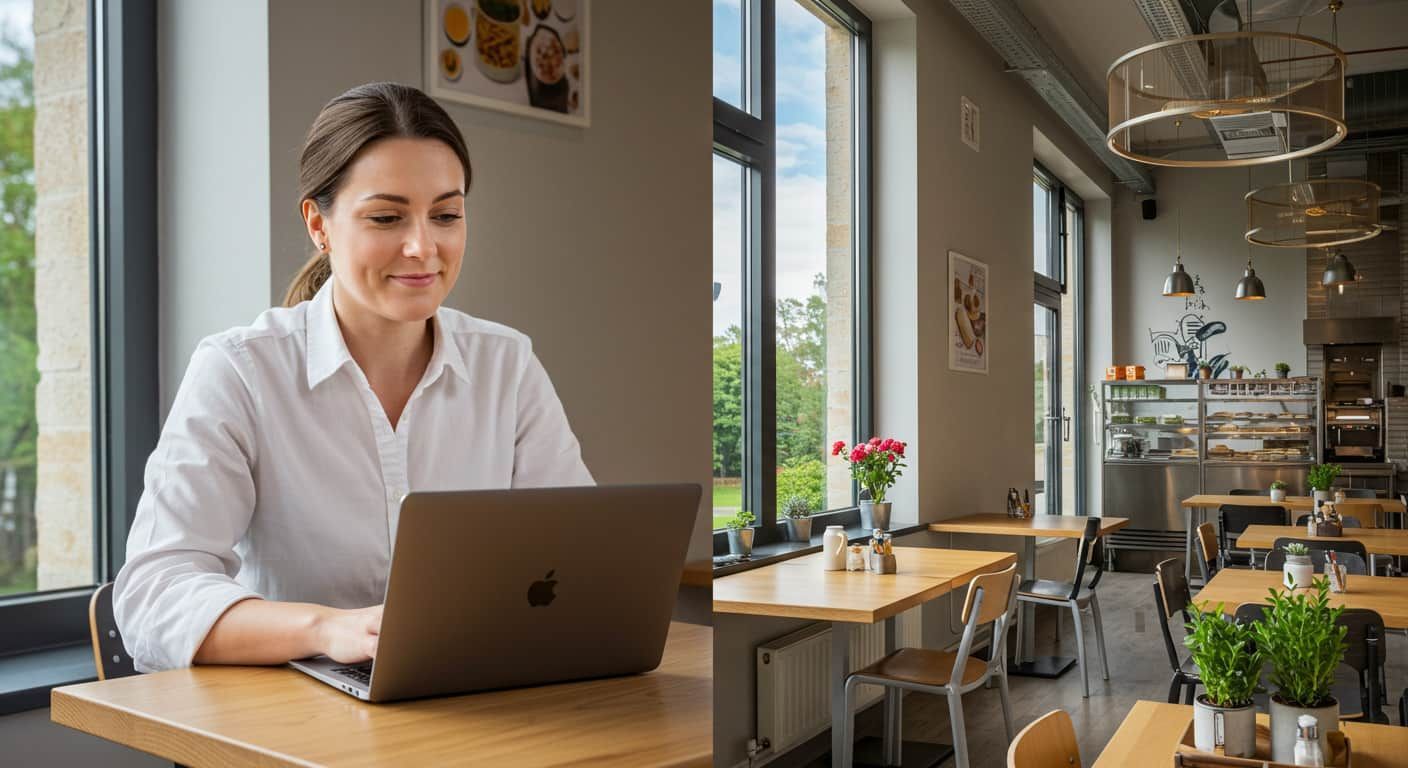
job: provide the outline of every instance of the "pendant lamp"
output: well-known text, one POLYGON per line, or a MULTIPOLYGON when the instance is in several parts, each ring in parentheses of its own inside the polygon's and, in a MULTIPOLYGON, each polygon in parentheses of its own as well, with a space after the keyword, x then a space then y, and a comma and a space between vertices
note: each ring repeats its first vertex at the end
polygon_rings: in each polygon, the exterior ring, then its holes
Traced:
POLYGON ((1256 275, 1249 255, 1246 269, 1243 276, 1238 282, 1235 289, 1235 299, 1240 300, 1264 300, 1266 296, 1264 284, 1260 278, 1256 275))
POLYGON ((1165 279, 1162 294, 1167 297, 1186 297, 1195 295, 1195 287, 1193 279, 1185 270, 1181 260, 1181 209, 1178 216, 1177 231, 1177 241, 1176 262, 1174 270, 1165 279))

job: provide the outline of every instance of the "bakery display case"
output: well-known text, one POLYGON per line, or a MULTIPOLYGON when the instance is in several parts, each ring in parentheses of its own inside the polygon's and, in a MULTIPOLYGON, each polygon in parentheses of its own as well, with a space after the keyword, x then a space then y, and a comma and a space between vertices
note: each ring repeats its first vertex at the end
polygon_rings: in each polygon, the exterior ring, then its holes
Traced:
POLYGON ((1304 491, 1305 472, 1320 458, 1323 427, 1319 379, 1310 377, 1283 379, 1210 380, 1201 383, 1199 405, 1202 423, 1203 487, 1207 493, 1222 493, 1233 488, 1267 488, 1274 479, 1286 482, 1292 491, 1304 491))
POLYGON ((1103 456, 1108 460, 1140 462, 1198 461, 1198 391, 1196 382, 1188 380, 1136 380, 1132 381, 1104 381, 1102 389, 1103 417, 1103 456))

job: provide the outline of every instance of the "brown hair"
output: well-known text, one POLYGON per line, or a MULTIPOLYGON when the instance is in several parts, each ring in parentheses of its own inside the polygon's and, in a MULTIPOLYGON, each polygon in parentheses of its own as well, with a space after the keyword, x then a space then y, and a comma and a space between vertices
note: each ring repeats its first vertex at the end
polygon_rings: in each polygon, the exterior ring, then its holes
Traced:
MULTIPOLYGON (((424 138, 441 140, 454 151, 463 167, 466 193, 470 185, 471 167, 467 148, 460 130, 438 103, 414 87, 390 82, 376 82, 353 87, 325 105, 311 126, 300 157, 299 174, 299 205, 310 198, 326 216, 343 182, 347 167, 368 144, 384 138, 424 138)), ((305 264, 290 284, 284 302, 287 307, 311 299, 332 274, 328 253, 316 252, 305 264)))

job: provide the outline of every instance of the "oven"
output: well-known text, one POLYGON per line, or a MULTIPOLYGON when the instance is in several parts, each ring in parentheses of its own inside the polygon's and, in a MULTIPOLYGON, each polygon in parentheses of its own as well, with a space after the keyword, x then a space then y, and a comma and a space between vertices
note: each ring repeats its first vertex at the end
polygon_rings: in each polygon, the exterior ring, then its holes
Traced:
POLYGON ((1383 402, 1366 399, 1354 402, 1340 402, 1326 406, 1325 419, 1326 436, 1325 447, 1327 462, 1384 462, 1384 431, 1385 407, 1383 402))

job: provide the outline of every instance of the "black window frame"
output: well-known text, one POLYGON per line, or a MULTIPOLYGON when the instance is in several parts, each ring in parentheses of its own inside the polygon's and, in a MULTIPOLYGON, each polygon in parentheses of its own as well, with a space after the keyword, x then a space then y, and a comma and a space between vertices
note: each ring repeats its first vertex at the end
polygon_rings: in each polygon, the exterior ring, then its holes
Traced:
POLYGON ((94 561, 93 585, 69 589, 42 591, 0 598, 0 656, 89 643, 88 604, 96 586, 113 579, 124 562, 126 537, 142 486, 142 471, 159 433, 157 267, 157 16, 155 0, 88 0, 88 57, 90 257, 94 561))
MULTIPOLYGON (((778 526, 775 467, 776 463, 776 300, 775 285, 776 181, 775 32, 777 0, 739 0, 742 29, 743 109, 715 96, 713 100, 713 153, 741 164, 746 171, 743 200, 744 303, 743 308, 743 428, 745 481, 743 485, 743 508, 753 510, 756 528, 772 529, 778 526)), ((853 166, 855 198, 852 210, 853 296, 853 429, 857 439, 872 432, 873 418, 871 259, 871 22, 847 0, 807 0, 853 34, 851 117, 854 128, 853 166)), ((859 508, 854 504, 812 516, 823 524, 859 508)), ((859 488, 852 482, 853 501, 859 488)))

